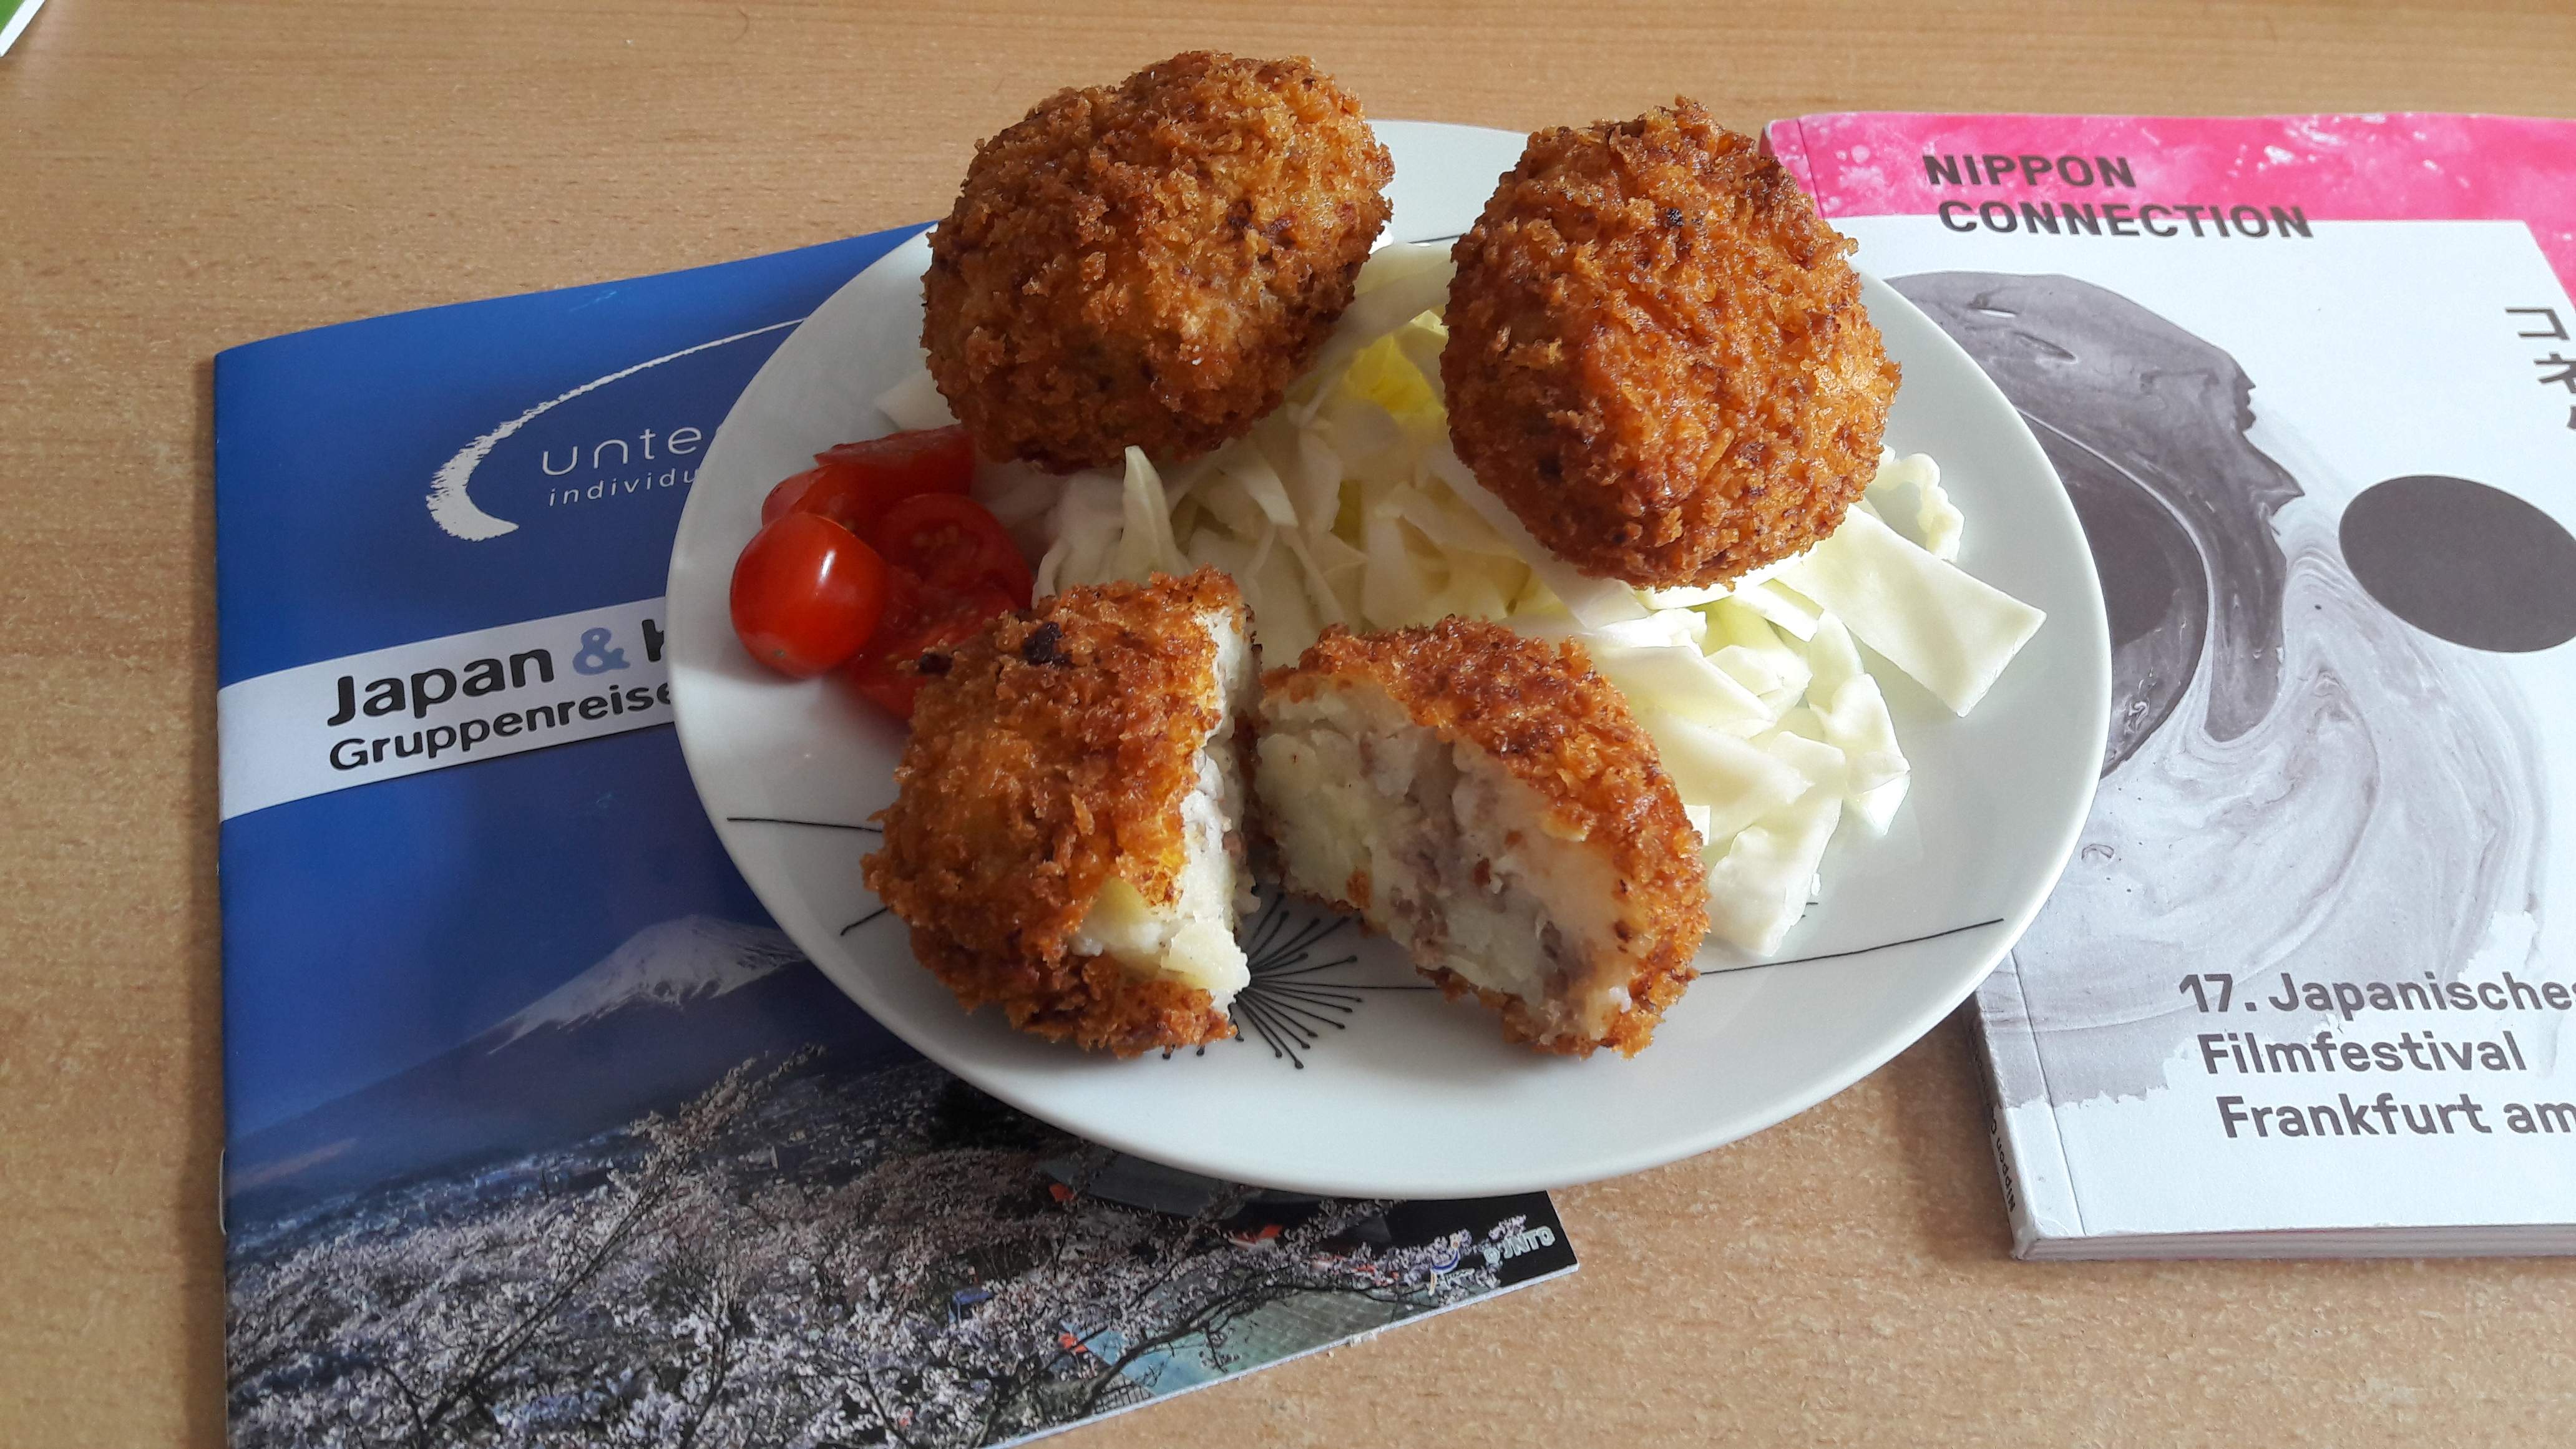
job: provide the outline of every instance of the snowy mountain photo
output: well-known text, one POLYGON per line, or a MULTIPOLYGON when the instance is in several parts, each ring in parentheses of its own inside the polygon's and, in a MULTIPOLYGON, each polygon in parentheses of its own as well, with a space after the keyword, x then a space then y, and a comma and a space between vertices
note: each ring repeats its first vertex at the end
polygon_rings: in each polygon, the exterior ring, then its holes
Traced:
POLYGON ((482 1033, 415 1067, 238 1142, 227 1161, 227 1215, 246 1226, 367 1183, 577 1142, 650 1110, 675 1110, 747 1060, 819 1045, 854 1065, 878 1066, 914 1059, 911 1052, 846 999, 777 930, 693 915, 645 927, 587 970, 482 1033))

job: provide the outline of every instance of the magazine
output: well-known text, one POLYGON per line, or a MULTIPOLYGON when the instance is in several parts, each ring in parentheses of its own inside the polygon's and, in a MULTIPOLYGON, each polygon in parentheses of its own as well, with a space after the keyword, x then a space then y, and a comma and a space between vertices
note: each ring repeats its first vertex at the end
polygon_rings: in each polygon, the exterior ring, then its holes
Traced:
POLYGON ((709 436, 788 329, 908 231, 657 277, 378 318, 227 350, 215 367, 230 1436, 236 1447, 327 1443, 996 1444, 1059 1428, 1572 1269, 1575 1259, 1545 1195, 1453 1202, 1335 1201, 1214 1182, 1103 1151, 1000 1105, 913 1054, 806 964, 732 868, 697 802, 670 726, 659 604, 673 530, 709 436))
POLYGON ((42 5, 44 0, 0 0, 0 55, 5 55, 24 32, 42 5))
POLYGON ((2019 1251, 2031 1257, 2528 1253, 2576 1250, 2576 847, 2576 735, 2564 727, 2576 689, 2576 122, 2404 114, 2236 119, 1838 114, 1775 123, 1768 142, 1873 270, 1935 319, 2009 395, 2060 472, 2087 530, 2110 610, 2115 698, 2098 800, 2063 882, 1976 1002, 2019 1251))

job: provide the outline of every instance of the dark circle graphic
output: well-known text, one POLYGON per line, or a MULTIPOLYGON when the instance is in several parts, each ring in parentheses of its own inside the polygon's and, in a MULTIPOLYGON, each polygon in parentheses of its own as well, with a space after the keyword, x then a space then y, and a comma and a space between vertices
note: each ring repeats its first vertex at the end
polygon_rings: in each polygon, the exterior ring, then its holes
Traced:
POLYGON ((2536 506, 2501 490, 2464 478, 2415 474, 2383 481, 2362 492, 2345 510, 2340 525, 2340 548, 2356 579, 2373 599, 2408 624, 2454 644, 2491 652, 2521 653, 2549 649, 2576 638, 2576 537, 2536 506))

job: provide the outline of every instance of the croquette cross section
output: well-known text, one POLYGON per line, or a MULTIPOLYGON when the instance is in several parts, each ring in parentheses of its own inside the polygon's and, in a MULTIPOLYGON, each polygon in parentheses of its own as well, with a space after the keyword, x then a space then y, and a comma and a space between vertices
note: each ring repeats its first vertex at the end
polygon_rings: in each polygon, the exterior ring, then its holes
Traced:
POLYGON ((1502 499, 1543 544, 1584 573, 1650 588, 1716 585, 1795 554, 1832 532, 1873 475, 1898 374, 1864 308, 1847 241, 1821 220, 1787 173, 1749 138, 1716 125, 1698 105, 1684 99, 1632 121, 1538 132, 1457 245, 1442 365, 1453 445, 1481 483, 1502 499))
POLYGON ((1708 925, 1700 841, 1652 747, 1615 688, 1592 671, 1578 645, 1549 646, 1492 623, 1456 619, 1364 637, 1332 627, 1297 663, 1265 678, 1254 773, 1261 829, 1276 846, 1284 884, 1293 891, 1353 910, 1408 951, 1417 967, 1453 997, 1472 995, 1500 1013, 1505 1037, 1551 1052, 1585 1055, 1604 1045, 1633 1056, 1695 974, 1692 963, 1708 925))
POLYGON ((1226 1005, 1249 977, 1233 928, 1251 893, 1239 827, 1245 778, 1240 729, 1257 679, 1245 605, 1230 578, 1205 568, 1187 577, 1069 589, 997 621, 954 652, 921 691, 892 806, 880 814, 885 843, 862 866, 867 885, 910 928, 914 953, 970 1010, 993 1004, 1019 1030, 1125 1056, 1230 1037, 1226 1005))

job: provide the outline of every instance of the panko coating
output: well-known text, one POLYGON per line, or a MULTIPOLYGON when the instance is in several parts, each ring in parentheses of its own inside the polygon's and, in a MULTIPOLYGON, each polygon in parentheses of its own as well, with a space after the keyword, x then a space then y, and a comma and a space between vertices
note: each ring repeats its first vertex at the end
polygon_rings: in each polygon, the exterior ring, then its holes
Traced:
POLYGON ((864 881, 910 929, 914 954, 971 1009, 995 1003, 1017 1029, 1120 1055, 1197 1044, 1233 1035, 1225 1006, 1250 978, 1233 926, 1251 897, 1242 836, 1244 730, 1258 680, 1247 612, 1233 582, 1204 568, 1185 578, 1071 588, 994 623, 948 656, 929 656, 893 805, 879 814, 884 846, 863 863, 864 881))
POLYGON ((1364 637, 1334 626, 1295 664, 1264 679, 1254 776, 1260 827, 1275 846, 1288 889, 1353 909, 1408 950, 1418 967, 1453 998, 1471 994, 1500 1012, 1505 1036, 1550 1052, 1585 1055, 1604 1045, 1633 1056, 1695 974, 1692 963, 1708 927, 1705 864, 1676 788, 1618 690, 1591 670, 1579 645, 1547 645, 1493 623, 1456 618, 1364 637))
POLYGON ((1442 365, 1453 445, 1481 482, 1505 501, 1540 541, 1582 572, 1652 588, 1716 585, 1799 552, 1834 530, 1873 476, 1899 369, 1887 359, 1846 256, 1854 245, 1821 220, 1782 166, 1685 98, 1632 121, 1538 132, 1457 245, 1442 365))
POLYGON ((1306 60, 1258 61, 1192 51, 1140 71, 1114 88, 1064 89, 979 147, 951 212, 932 234, 923 336, 933 380, 985 454, 1064 472, 1116 463, 1131 444, 1161 464, 1186 462, 1240 436, 1277 405, 1351 299, 1356 275, 1391 210, 1382 192, 1394 169, 1354 100, 1306 60))

